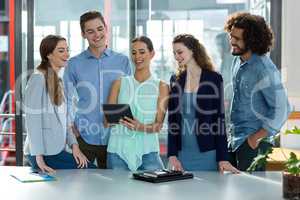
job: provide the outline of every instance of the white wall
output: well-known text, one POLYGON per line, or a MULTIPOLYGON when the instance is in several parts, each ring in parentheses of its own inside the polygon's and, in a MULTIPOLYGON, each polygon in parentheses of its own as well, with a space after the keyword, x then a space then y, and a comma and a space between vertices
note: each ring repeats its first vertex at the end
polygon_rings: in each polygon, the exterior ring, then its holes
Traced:
POLYGON ((285 82, 288 92, 289 98, 295 110, 300 111, 300 19, 300 0, 282 0, 283 5, 282 28, 282 65, 283 79, 285 82))
MULTIPOLYGON (((283 7, 282 24, 282 71, 283 79, 287 88, 289 99, 292 105, 294 110, 300 111, 300 19, 300 0, 282 0, 283 7)), ((281 134, 281 146, 289 148, 300 148, 299 137, 296 140, 297 135, 287 135, 283 134, 286 129, 292 129, 295 125, 300 127, 300 120, 288 120, 285 125, 282 129, 281 134)))

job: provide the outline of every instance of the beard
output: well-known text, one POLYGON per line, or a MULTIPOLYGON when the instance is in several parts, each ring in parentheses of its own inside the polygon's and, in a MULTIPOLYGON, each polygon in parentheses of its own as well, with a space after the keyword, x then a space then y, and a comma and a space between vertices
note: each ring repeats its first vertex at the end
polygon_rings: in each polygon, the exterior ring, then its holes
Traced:
POLYGON ((246 48, 240 48, 239 46, 235 45, 234 47, 238 49, 238 51, 234 51, 232 48, 232 53, 231 51, 232 55, 236 56, 240 56, 246 53, 249 49, 249 48, 244 47, 246 48))

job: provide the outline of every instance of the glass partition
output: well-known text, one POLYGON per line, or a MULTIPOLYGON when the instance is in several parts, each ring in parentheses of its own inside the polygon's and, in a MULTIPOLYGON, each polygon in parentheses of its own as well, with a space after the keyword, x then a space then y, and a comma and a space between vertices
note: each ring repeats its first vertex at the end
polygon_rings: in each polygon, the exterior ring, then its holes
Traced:
POLYGON ((71 57, 77 55, 88 47, 88 45, 81 36, 81 33, 79 21, 80 15, 89 10, 96 10, 102 13, 108 25, 109 37, 109 47, 116 51, 127 55, 129 50, 128 42, 129 40, 129 15, 128 0, 123 1, 113 0, 91 0, 87 1, 73 0, 44 0, 42 1, 35 1, 34 10, 34 57, 35 65, 36 67, 39 61, 39 46, 42 38, 49 34, 58 34, 66 38, 68 42, 71 57))
MULTIPOLYGON (((250 11, 268 17, 270 4, 268 0, 264 5, 254 4, 250 4, 250 0, 207 0, 200 3, 196 0, 183 1, 181 0, 141 0, 137 1, 131 0, 91 0, 87 1, 73 0, 45 0, 41 1, 34 1, 34 24, 33 41, 28 41, 33 43, 33 66, 36 67, 40 61, 39 50, 39 46, 42 38, 49 34, 59 34, 66 38, 69 44, 70 51, 70 55, 73 56, 81 52, 87 48, 87 43, 82 39, 80 30, 79 19, 80 15, 89 10, 97 10, 103 13, 108 25, 109 35, 109 47, 116 51, 129 55, 130 34, 129 30, 133 32, 138 36, 143 35, 147 35, 152 39, 156 53, 152 65, 152 72, 156 77, 166 81, 168 84, 170 76, 177 68, 176 63, 173 57, 172 46, 172 41, 175 36, 180 33, 189 33, 195 35, 204 45, 207 49, 209 54, 213 59, 217 70, 221 72, 225 80, 225 95, 228 94, 228 101, 230 101, 230 88, 231 82, 230 75, 230 70, 232 58, 230 51, 227 34, 223 32, 223 26, 228 15, 237 11, 250 11), (131 11, 129 4, 134 1, 136 8, 131 11), (135 17, 131 19, 129 15, 135 12, 135 17), (130 30, 132 23, 134 30, 130 30), (135 21, 128 21, 132 19, 135 21)), ((161 147, 163 155, 166 150, 166 124, 160 137, 161 147)), ((22 42, 26 43, 26 32, 24 29, 22 42)), ((29 13, 24 12, 24 18, 29 13)), ((26 62, 26 56, 21 58, 26 62)), ((26 55, 26 49, 24 49, 24 55, 26 55)))
MULTIPOLYGON (((172 47, 172 40, 177 34, 184 33, 193 34, 205 46, 215 65, 216 70, 222 74, 224 79, 225 97, 226 104, 229 105, 232 97, 231 82, 231 65, 233 57, 230 51, 230 47, 227 35, 223 30, 224 24, 228 15, 234 12, 249 10, 248 1, 240 0, 236 1, 207 1, 200 3, 196 0, 192 1, 170 0, 163 3, 158 1, 151 0, 147 1, 137 1, 137 23, 136 32, 138 36, 143 35, 150 37, 153 43, 156 53, 152 63, 152 73, 157 77, 169 83, 170 76, 173 74, 177 67, 173 54, 172 47)), ((167 136, 167 125, 165 122, 163 130, 160 136, 161 154, 166 154, 167 136)), ((228 119, 228 109, 227 111, 227 121, 228 119)))

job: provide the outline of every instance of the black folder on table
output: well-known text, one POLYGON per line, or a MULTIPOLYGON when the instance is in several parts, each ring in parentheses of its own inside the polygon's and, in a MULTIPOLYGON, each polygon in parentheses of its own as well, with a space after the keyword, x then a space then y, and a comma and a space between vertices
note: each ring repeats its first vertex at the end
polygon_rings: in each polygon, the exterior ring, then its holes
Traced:
POLYGON ((189 179, 193 178, 193 174, 189 172, 174 171, 168 170, 159 170, 155 171, 149 171, 139 172, 133 173, 133 178, 139 180, 155 183, 158 183, 172 181, 187 179, 189 179))

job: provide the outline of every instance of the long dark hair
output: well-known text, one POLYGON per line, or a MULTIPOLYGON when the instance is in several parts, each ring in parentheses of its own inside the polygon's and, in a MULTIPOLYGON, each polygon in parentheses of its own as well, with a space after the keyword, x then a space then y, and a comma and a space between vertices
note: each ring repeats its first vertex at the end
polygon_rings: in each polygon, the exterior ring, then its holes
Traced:
POLYGON ((48 35, 41 41, 40 48, 41 63, 38 65, 37 69, 43 73, 45 78, 46 88, 52 102, 54 104, 58 106, 62 104, 64 98, 63 97, 63 89, 61 83, 60 85, 60 80, 57 74, 53 69, 50 64, 47 56, 53 52, 56 47, 58 43, 58 42, 63 40, 66 41, 66 39, 60 36, 56 35, 48 35))
MULTIPOLYGON (((199 40, 192 35, 190 34, 181 34, 179 35, 178 35, 174 38, 172 43, 174 44, 177 43, 181 43, 193 52, 193 57, 195 60, 198 66, 202 69, 208 70, 210 71, 214 71, 214 67, 211 59, 208 55, 205 48, 199 41, 199 40)), ((177 77, 178 76, 183 72, 186 70, 186 66, 179 66, 177 73, 177 77)))

